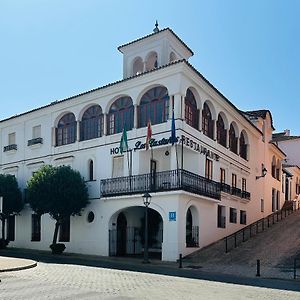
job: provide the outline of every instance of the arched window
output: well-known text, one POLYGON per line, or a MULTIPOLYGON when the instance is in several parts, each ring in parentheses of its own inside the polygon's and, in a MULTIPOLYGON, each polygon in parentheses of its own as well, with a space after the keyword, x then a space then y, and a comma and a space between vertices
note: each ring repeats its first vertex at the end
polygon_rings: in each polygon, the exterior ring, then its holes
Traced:
POLYGON ((245 141, 245 137, 243 132, 241 132, 240 139, 239 138, 240 146, 240 156, 246 160, 247 160, 247 145, 245 141))
POLYGON ((139 109, 139 127, 146 127, 149 120, 150 120, 152 125, 161 123, 166 122, 168 118, 169 108, 169 97, 168 93, 167 88, 160 86, 149 90, 142 96, 139 109))
POLYGON ((236 136, 235 130, 233 125, 231 123, 229 133, 229 149, 233 152, 237 154, 237 144, 238 140, 236 136))
POLYGON ((138 57, 134 60, 133 65, 133 76, 136 75, 141 74, 143 71, 143 62, 141 57, 138 57))
POLYGON ((89 163, 89 181, 95 180, 94 179, 94 165, 93 160, 90 160, 89 163))
POLYGON ((206 104, 208 103, 204 103, 203 109, 202 112, 202 128, 203 134, 213 139, 214 123, 212 119, 212 115, 208 105, 206 104))
POLYGON ((100 137, 103 135, 103 116, 101 107, 98 105, 94 105, 89 108, 84 112, 81 123, 80 124, 80 140, 87 140, 100 137))
POLYGON ((225 125, 222 117, 219 113, 217 123, 217 142, 223 146, 226 147, 227 141, 227 130, 225 129, 225 125))
POLYGON ((133 128, 134 120, 134 109, 133 105, 132 100, 130 97, 126 96, 124 97, 118 98, 111 106, 109 112, 107 121, 108 123, 108 133, 109 135, 117 133, 122 132, 125 125, 126 130, 130 130, 133 128))
POLYGON ((273 178, 276 178, 276 159, 274 155, 272 159, 271 174, 273 178))
POLYGON ((157 59, 158 59, 157 53, 153 51, 154 52, 150 52, 147 57, 146 62, 146 71, 148 71, 158 67, 158 63, 157 59))
POLYGON ((277 160, 276 169, 276 179, 279 180, 280 180, 280 174, 281 164, 279 159, 277 160))
POLYGON ((174 52, 171 52, 169 58, 169 62, 172 62, 176 60, 177 58, 174 52))
POLYGON ((198 124, 199 114, 197 108, 197 104, 194 95, 190 89, 188 89, 186 94, 185 101, 185 119, 187 124, 197 129, 198 129, 198 124))
POLYGON ((74 143, 76 139, 76 122, 75 117, 73 113, 67 113, 59 120, 58 125, 56 129, 56 146, 66 145, 67 144, 74 143))

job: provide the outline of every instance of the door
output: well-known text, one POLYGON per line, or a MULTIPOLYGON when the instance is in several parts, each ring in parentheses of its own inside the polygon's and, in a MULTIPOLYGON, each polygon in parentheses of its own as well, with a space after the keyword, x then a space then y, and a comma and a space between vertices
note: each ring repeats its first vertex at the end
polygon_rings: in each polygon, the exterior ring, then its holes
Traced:
POLYGON ((121 212, 118 217, 117 222, 117 255, 120 256, 124 256, 126 253, 126 248, 127 232, 127 220, 125 215, 121 212))
POLYGON ((151 159, 150 162, 150 187, 151 191, 154 191, 156 188, 156 176, 157 162, 155 160, 151 159))

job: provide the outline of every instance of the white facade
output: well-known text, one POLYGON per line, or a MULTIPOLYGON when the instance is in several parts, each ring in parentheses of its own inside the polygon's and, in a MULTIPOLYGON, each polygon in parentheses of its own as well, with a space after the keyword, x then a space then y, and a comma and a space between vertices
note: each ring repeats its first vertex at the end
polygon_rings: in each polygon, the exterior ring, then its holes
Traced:
MULTIPOLYGON (((272 188, 280 192, 279 203, 275 209, 281 209, 285 199, 282 187, 282 161, 286 155, 271 142, 273 128, 271 114, 242 113, 186 61, 194 53, 169 29, 165 29, 118 48, 123 54, 123 80, 31 111, 0 122, 1 138, 1 172, 15 175, 21 188, 25 190, 27 181, 38 168, 45 164, 60 165, 69 165, 80 172, 88 182, 90 203, 81 216, 71 217, 70 226, 70 241, 65 243, 67 252, 73 252, 99 255, 140 253, 142 249, 140 232, 142 224, 143 210, 142 194, 149 190, 152 197, 150 208, 159 214, 156 241, 152 244, 153 251, 161 252, 163 260, 175 261, 181 253, 186 255, 214 242, 271 213, 274 208, 272 204, 272 188), (129 175, 130 153, 121 155, 119 148, 122 131, 111 133, 118 126, 112 118, 112 105, 116 100, 131 97, 133 109, 133 129, 127 129, 129 147, 132 151, 132 177, 118 178, 129 175), (148 129, 142 122, 145 93, 157 87, 166 88, 168 96, 161 107, 155 105, 156 94, 151 101, 156 122, 152 122, 152 139, 161 142, 148 151, 143 148, 148 129), (86 110, 98 104, 102 110, 101 137, 82 140, 84 118, 86 110), (74 141, 65 136, 67 144, 61 143, 57 133, 62 117, 72 113, 76 119, 74 141), (197 121, 194 126, 188 125, 185 100, 189 90, 193 95, 197 106, 191 114, 197 121), (178 143, 173 146, 168 142, 171 132, 172 106, 174 112, 178 143), (226 133, 225 146, 221 145, 217 122, 221 115, 226 133), (271 170, 273 156, 279 169, 277 178, 272 177, 271 170), (96 217, 90 224, 87 220, 87 215, 91 210, 96 217), (220 191, 220 169, 224 170, 222 189, 227 191, 220 191), (156 166, 150 174, 150 161, 152 157, 156 166), (229 149, 235 140, 237 144, 235 150, 229 149), (210 117, 202 112, 209 107, 210 117), (268 170, 266 176, 261 176, 264 167, 268 170), (241 224, 242 215, 246 215, 245 224, 241 224), (235 133, 231 141, 229 135, 230 130, 235 133), (93 171, 92 179, 90 174, 91 160, 93 171), (205 127, 209 122, 212 133, 205 127), (238 216, 230 218, 230 212, 238 216), (121 217, 125 229, 121 229, 121 217), (212 118, 206 125, 207 118, 212 118), (158 120, 161 115, 163 120, 158 120)), ((47 250, 52 240, 54 221, 47 215, 42 216, 40 241, 32 241, 32 211, 27 203, 20 215, 16 216, 15 240, 10 242, 12 246, 47 250)))

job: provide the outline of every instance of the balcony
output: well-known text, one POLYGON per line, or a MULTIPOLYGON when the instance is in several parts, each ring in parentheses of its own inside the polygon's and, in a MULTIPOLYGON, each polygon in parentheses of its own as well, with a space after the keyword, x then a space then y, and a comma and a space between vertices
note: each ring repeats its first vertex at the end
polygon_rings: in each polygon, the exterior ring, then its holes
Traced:
POLYGON ((43 144, 43 138, 39 137, 37 138, 36 138, 28 140, 28 141, 27 145, 30 146, 38 144, 43 144))
POLYGON ((242 191, 242 195, 241 195, 243 199, 245 199, 250 200, 251 194, 250 193, 246 191, 242 191))
POLYGON ((220 187, 221 191, 226 193, 229 194, 239 197, 243 199, 249 200, 251 199, 251 195, 250 192, 244 191, 240 189, 235 187, 231 187, 230 185, 224 183, 220 183, 220 187))
POLYGON ((16 151, 17 149, 17 144, 9 144, 11 145, 4 146, 3 151, 4 152, 6 152, 14 150, 16 151))
POLYGON ((125 195, 140 194, 147 192, 161 192, 178 190, 182 190, 203 196, 204 196, 219 200, 221 196, 219 183, 188 171, 179 169, 180 170, 175 170, 159 172, 155 174, 149 174, 137 175, 101 180, 101 197, 109 197, 125 195))
POLYGON ((231 187, 231 194, 239 197, 242 197, 242 193, 241 189, 235 187, 231 187))
POLYGON ((220 183, 220 187, 222 192, 229 193, 230 195, 231 191, 231 186, 225 183, 220 183))

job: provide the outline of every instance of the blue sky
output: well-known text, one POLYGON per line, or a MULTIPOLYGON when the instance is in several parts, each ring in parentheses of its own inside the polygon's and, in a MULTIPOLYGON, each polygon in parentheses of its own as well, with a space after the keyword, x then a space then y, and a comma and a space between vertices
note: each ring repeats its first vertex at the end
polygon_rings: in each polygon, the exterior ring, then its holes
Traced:
POLYGON ((190 62, 213 84, 241 110, 268 109, 272 112, 276 131, 290 128, 293 134, 300 135, 300 100, 298 96, 298 90, 300 83, 300 43, 299 39, 300 27, 300 0, 263 0, 241 1, 234 0, 196 1, 116 0, 0 0, 0 104, 0 119, 5 118, 90 89, 121 79, 122 75, 122 55, 117 50, 117 46, 151 33, 157 18, 160 28, 170 27, 195 52, 190 62))

